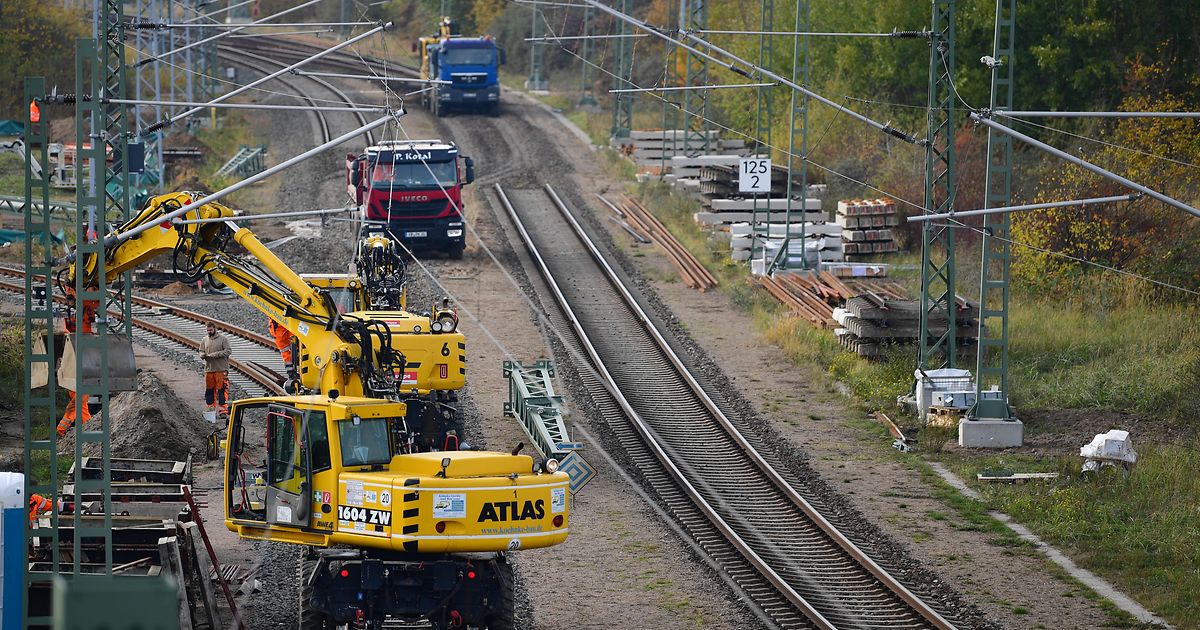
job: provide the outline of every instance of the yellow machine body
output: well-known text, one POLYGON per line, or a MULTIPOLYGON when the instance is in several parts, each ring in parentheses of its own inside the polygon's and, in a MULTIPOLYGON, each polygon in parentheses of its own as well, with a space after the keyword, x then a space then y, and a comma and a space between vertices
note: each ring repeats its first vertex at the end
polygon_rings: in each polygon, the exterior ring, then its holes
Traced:
POLYGON ((242 399, 234 403, 226 449, 226 526, 241 537, 326 547, 337 545, 421 553, 493 552, 554 546, 564 541, 569 533, 569 477, 564 473, 535 472, 532 457, 492 452, 458 451, 407 453, 392 440, 392 425, 406 415, 404 403, 362 398, 311 396, 242 399))

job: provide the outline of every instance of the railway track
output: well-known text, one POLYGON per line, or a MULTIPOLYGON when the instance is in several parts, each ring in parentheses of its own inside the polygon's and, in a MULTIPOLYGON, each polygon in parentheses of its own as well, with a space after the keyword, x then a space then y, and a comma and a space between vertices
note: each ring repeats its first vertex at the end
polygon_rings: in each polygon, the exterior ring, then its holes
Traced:
POLYGON ((575 332, 568 342, 596 371, 579 370, 600 411, 644 479, 681 526, 753 603, 756 613, 774 625, 787 628, 954 628, 954 624, 908 589, 845 536, 789 484, 732 423, 697 382, 552 189, 506 191, 496 183, 496 194, 510 215, 561 310, 557 324, 575 332))
MULTIPOLYGON (((284 393, 280 385, 282 361, 271 339, 196 312, 165 303, 135 296, 132 300, 133 333, 135 338, 147 344, 177 351, 198 352, 199 342, 206 335, 205 326, 212 322, 227 338, 232 349, 230 381, 248 396, 263 396, 284 393)), ((0 266, 0 291, 24 295, 24 273, 22 269, 0 266)), ((55 295, 55 302, 66 304, 65 296, 55 295)), ((120 319, 120 312, 109 309, 109 314, 120 319)))

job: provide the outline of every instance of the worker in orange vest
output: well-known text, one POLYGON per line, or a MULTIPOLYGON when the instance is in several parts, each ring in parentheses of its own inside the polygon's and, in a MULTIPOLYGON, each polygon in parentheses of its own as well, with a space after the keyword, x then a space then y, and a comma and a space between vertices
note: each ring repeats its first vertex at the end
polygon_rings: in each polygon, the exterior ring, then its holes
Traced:
POLYGON ((43 514, 50 512, 53 506, 52 501, 38 494, 31 494, 29 502, 29 520, 31 528, 35 525, 38 517, 43 514))
POLYGON ((290 375, 294 370, 292 347, 293 334, 283 326, 277 323, 272 319, 268 319, 268 329, 274 340, 276 346, 281 355, 286 370, 290 375))
MULTIPOLYGON (((76 392, 69 389, 69 400, 64 414, 57 426, 56 432, 59 437, 63 437, 76 420, 76 392)), ((93 322, 98 308, 98 301, 92 300, 85 300, 83 304, 83 323, 82 330, 83 334, 94 334, 93 322)), ((91 416, 88 406, 88 396, 83 394, 80 406, 83 423, 89 422, 91 416)), ((74 334, 76 330, 75 317, 68 316, 65 320, 65 326, 68 333, 74 334)), ((65 290, 68 297, 73 299, 75 295, 73 287, 68 286, 65 290)))

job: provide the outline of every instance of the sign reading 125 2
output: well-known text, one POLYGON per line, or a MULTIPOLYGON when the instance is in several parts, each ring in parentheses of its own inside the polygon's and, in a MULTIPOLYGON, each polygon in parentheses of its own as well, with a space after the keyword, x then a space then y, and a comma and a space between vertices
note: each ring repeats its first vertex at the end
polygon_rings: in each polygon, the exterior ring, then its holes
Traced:
POLYGON ((740 159, 739 172, 739 192, 764 193, 769 193, 771 188, 771 162, 770 158, 754 157, 744 157, 740 159))

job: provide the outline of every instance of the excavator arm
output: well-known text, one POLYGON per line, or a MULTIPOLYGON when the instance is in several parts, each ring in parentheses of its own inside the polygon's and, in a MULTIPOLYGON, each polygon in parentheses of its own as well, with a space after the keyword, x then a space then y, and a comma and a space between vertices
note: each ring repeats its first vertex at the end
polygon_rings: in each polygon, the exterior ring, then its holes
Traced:
MULTIPOLYGON (((170 254, 175 269, 190 279, 208 277, 225 286, 296 336, 309 360, 301 372, 301 387, 314 392, 336 391, 349 395, 376 395, 395 389, 394 374, 404 370, 404 356, 393 349, 387 324, 338 312, 330 297, 305 281, 282 261, 247 228, 236 226, 232 209, 214 201, 200 206, 178 219, 141 232, 105 249, 104 284, 110 283, 123 274, 161 255, 170 254), (245 255, 234 254, 235 245, 246 251, 245 255)), ((178 192, 152 198, 139 214, 109 234, 117 236, 156 221, 198 198, 194 193, 178 192)), ((73 283, 75 274, 84 273, 90 286, 97 286, 97 261, 91 257, 74 261, 68 269, 68 277, 73 283)))

